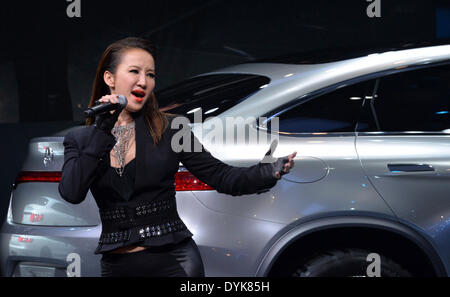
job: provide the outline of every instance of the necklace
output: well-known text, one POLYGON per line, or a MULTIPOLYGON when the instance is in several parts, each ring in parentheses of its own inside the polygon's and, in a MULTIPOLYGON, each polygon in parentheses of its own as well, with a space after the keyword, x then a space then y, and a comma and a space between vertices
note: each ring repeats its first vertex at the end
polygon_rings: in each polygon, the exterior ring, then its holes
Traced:
POLYGON ((135 129, 135 122, 133 121, 132 123, 122 126, 117 126, 112 129, 111 132, 116 139, 116 143, 113 149, 113 156, 117 159, 120 167, 114 169, 121 178, 124 170, 125 156, 129 149, 130 141, 134 135, 135 129))

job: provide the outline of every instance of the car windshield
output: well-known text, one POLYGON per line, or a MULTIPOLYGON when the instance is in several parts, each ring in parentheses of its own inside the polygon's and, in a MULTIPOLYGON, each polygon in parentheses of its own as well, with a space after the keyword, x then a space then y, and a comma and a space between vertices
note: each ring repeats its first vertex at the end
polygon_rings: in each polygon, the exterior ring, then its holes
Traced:
POLYGON ((211 116, 215 116, 236 105, 248 98, 270 82, 269 78, 264 76, 248 74, 212 74, 192 78, 162 90, 156 93, 157 100, 161 111, 186 116, 192 123, 195 112, 201 109, 202 115, 202 121, 211 116))

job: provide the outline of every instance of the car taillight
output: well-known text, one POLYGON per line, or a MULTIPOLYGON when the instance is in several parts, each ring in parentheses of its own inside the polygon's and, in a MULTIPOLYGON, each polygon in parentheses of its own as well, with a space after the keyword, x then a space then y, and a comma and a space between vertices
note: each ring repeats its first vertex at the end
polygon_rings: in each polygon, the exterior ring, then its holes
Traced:
POLYGON ((185 171, 180 171, 175 174, 175 190, 178 191, 193 191, 210 190, 214 190, 213 188, 202 182, 189 172, 185 171))
POLYGON ((43 216, 42 214, 30 214, 30 222, 40 222, 42 220, 43 216))
POLYGON ((61 178, 62 174, 59 170, 59 172, 45 172, 27 171, 24 171, 20 172, 16 179, 16 184, 26 182, 55 182, 57 183, 61 181, 61 178))
POLYGON ((30 238, 28 238, 19 236, 18 238, 18 242, 22 242, 29 243, 33 240, 30 238))
MULTIPOLYGON (((182 172, 177 172, 175 175, 175 181, 176 191, 189 191, 210 190, 214 190, 213 188, 202 182, 189 172, 184 171, 182 172)), ((55 182, 57 183, 61 181, 62 172, 43 172, 21 171, 16 180, 16 184, 26 182, 55 182)))

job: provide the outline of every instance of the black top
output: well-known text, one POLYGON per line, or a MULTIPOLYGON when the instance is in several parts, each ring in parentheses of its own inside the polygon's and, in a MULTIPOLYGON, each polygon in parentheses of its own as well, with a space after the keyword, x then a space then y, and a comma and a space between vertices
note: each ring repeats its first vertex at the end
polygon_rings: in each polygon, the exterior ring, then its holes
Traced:
POLYGON ((136 171, 135 161, 135 157, 134 159, 125 165, 124 170, 121 177, 117 172, 115 168, 110 166, 106 172, 106 174, 101 177, 101 182, 105 184, 105 188, 111 198, 112 199, 118 201, 129 201, 132 195, 134 190, 134 186, 136 171))
POLYGON ((229 194, 234 196, 262 192, 274 186, 277 181, 272 172, 272 163, 259 163, 249 167, 239 167, 231 166, 217 159, 201 145, 190 129, 184 130, 178 126, 172 127, 173 118, 168 118, 169 126, 165 130, 159 143, 155 144, 143 116, 136 116, 135 120, 136 124, 136 157, 134 162, 127 165, 121 179, 110 165, 110 153, 115 144, 114 136, 93 126, 70 131, 64 138, 64 161, 61 180, 58 188, 62 198, 71 203, 77 204, 83 202, 89 189, 99 208, 102 225, 102 233, 95 253, 104 253, 125 246, 137 245, 144 246, 161 246, 171 243, 177 243, 193 235, 178 215, 175 196, 175 175, 178 171, 180 162, 195 176, 221 193, 229 194), (183 137, 180 143, 183 149, 172 148, 172 138, 182 133, 183 137))

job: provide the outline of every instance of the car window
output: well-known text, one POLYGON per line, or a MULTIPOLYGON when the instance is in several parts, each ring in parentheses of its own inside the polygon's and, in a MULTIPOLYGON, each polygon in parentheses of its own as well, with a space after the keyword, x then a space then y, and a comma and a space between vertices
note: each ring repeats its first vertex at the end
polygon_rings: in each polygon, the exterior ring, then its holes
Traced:
MULTIPOLYGON (((364 98, 372 94, 374 81, 367 81, 341 87, 335 90, 311 99, 305 102, 293 107, 278 115, 279 121, 279 131, 282 133, 304 133, 327 132, 354 132, 362 104, 364 98)), ((275 130, 269 124, 267 129, 275 130)))
POLYGON ((216 74, 196 77, 187 80, 160 91, 155 94, 161 111, 186 116, 192 121, 194 113, 198 108, 202 108, 202 121, 211 116, 215 116, 234 106, 248 98, 270 82, 269 78, 264 76, 245 74, 216 74))
POLYGON ((380 78, 373 103, 373 117, 377 120, 380 131, 392 132, 413 131, 442 131, 450 129, 450 65, 445 65, 394 74, 380 78))

